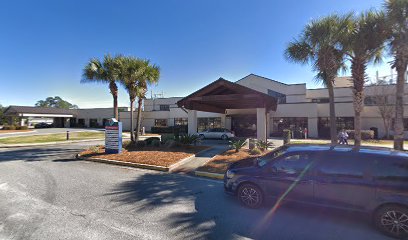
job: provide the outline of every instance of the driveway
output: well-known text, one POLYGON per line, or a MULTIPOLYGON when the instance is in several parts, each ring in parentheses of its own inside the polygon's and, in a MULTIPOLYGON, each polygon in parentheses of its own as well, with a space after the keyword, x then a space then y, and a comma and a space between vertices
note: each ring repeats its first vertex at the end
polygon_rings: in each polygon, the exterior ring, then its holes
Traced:
MULTIPOLYGON (((244 208, 232 197, 223 194, 223 186, 221 182, 182 175, 135 169, 76 160, 71 159, 78 150, 86 147, 82 144, 60 145, 32 148, 0 149, 0 239, 224 239, 311 239, 315 240, 358 239, 387 239, 366 222, 365 217, 347 212, 315 208, 297 205, 283 205, 274 213, 269 213, 270 203, 264 209, 253 210, 244 208)), ((91 146, 96 143, 86 143, 91 146)))
POLYGON ((67 131, 74 132, 94 131, 104 131, 104 129, 83 128, 44 128, 42 129, 31 129, 34 131, 28 132, 18 132, 10 134, 11 133, 3 133, 5 134, 0 133, 0 138, 7 137, 21 136, 40 135, 49 134, 62 133, 66 133, 67 131))

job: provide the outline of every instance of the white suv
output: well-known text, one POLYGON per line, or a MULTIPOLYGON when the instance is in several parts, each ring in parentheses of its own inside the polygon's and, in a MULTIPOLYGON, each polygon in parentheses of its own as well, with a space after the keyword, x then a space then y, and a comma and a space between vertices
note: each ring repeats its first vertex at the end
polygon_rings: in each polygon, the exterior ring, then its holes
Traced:
POLYGON ((205 138, 212 139, 220 139, 227 140, 227 139, 235 137, 234 133, 231 131, 227 129, 223 128, 212 128, 214 129, 209 129, 205 131, 201 132, 198 132, 200 139, 207 139, 205 138))

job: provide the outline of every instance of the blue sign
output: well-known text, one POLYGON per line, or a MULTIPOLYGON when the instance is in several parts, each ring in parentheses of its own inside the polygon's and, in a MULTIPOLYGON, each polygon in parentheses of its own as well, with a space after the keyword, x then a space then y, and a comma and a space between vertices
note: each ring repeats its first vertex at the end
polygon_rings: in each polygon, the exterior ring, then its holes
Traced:
POLYGON ((114 121, 110 121, 110 125, 105 127, 105 153, 110 154, 112 154, 121 153, 122 149, 122 123, 120 122, 114 121))

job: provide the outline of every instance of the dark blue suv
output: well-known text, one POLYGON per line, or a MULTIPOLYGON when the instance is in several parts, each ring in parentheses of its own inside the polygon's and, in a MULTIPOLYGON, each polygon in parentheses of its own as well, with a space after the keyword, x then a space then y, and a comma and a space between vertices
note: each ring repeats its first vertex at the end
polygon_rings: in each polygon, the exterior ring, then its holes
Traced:
POLYGON ((266 198, 272 198, 278 201, 292 201, 365 212, 372 214, 375 225, 386 234, 395 237, 408 237, 408 153, 382 148, 366 147, 354 148, 350 146, 312 145, 285 145, 256 160, 245 160, 237 162, 231 165, 224 176, 224 186, 227 193, 236 195, 243 205, 252 208, 259 208, 266 198))

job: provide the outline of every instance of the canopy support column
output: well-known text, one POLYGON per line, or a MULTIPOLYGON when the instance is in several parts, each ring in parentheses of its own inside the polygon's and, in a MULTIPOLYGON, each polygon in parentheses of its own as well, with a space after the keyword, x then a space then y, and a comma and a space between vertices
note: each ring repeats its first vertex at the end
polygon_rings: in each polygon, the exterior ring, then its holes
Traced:
POLYGON ((188 110, 188 134, 196 134, 197 132, 197 111, 195 110, 188 110))
POLYGON ((256 108, 257 112, 257 139, 262 140, 267 140, 267 116, 266 109, 264 108, 256 108))

